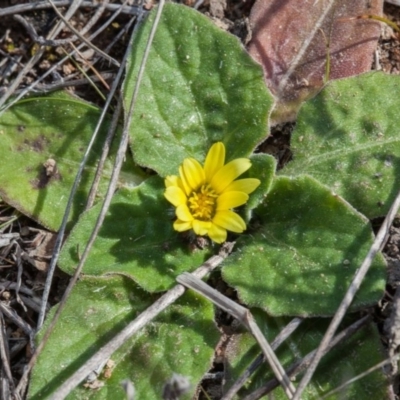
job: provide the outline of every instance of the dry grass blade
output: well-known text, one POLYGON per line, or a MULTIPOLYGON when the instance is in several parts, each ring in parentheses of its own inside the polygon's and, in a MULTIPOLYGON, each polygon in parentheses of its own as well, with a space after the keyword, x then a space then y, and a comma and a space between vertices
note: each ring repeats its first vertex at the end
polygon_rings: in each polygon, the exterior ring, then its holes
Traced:
POLYGON ((249 310, 241 306, 232 300, 223 295, 199 279, 188 273, 183 273, 176 278, 178 282, 199 293, 214 303, 218 307, 224 310, 237 319, 251 332, 260 346, 265 356, 275 375, 281 384, 288 398, 291 399, 295 389, 293 385, 268 342, 255 322, 249 310))
MULTIPOLYGON (((265 359, 263 354, 260 354, 224 395, 220 400, 231 400, 246 383, 251 376, 263 363, 265 359)), ((279 334, 274 340, 271 344, 271 348, 275 351, 299 326, 302 323, 303 319, 299 318, 294 318, 279 334)))
MULTIPOLYGON (((129 324, 117 335, 109 342, 105 345, 82 366, 66 381, 59 387, 57 392, 52 397, 53 400, 59 400, 63 399, 99 365, 110 358, 114 352, 118 350, 123 344, 165 309, 176 301, 186 291, 183 285, 178 285, 167 292, 129 324)), ((232 251, 234 243, 226 242, 221 248, 218 255, 213 256, 195 271, 192 274, 200 279, 204 277, 215 268, 220 265, 223 261, 232 251)))
POLYGON ((400 192, 399 192, 380 229, 365 259, 360 268, 357 272, 341 303, 330 324, 307 371, 303 377, 298 387, 293 400, 299 400, 302 393, 311 379, 316 368, 319 362, 325 353, 325 351, 333 337, 333 336, 358 290, 375 256, 381 249, 388 234, 391 225, 395 217, 400 206, 400 192))
POLYGON ((71 43, 71 46, 84 63, 86 65, 81 67, 74 59, 70 57, 71 61, 74 65, 82 74, 97 93, 102 100, 105 100, 105 97, 98 87, 94 83, 91 79, 87 72, 88 69, 92 70, 94 74, 98 77, 98 79, 102 84, 108 92, 110 90, 110 86, 103 80, 101 75, 91 63, 87 61, 81 52, 75 47, 73 43, 71 43))

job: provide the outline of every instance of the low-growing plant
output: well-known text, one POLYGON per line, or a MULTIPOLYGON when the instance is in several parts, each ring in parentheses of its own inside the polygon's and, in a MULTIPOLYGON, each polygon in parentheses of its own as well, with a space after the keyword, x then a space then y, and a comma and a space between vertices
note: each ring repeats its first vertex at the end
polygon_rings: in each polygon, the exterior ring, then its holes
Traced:
MULTIPOLYGON (((51 397, 57 387, 119 330, 163 293, 174 286, 176 277, 183 272, 192 271, 218 251, 220 245, 209 240, 200 247, 191 229, 218 242, 221 237, 201 215, 201 225, 190 224, 179 230, 173 221, 187 222, 192 217, 178 211, 179 201, 165 198, 165 179, 171 176, 182 178, 186 172, 180 168, 187 159, 197 167, 191 187, 205 183, 200 170, 211 147, 220 142, 226 151, 222 165, 237 159, 249 159, 252 166, 233 177, 260 184, 226 204, 237 213, 243 234, 230 219, 227 223, 221 216, 215 225, 229 231, 228 239, 236 241, 234 252, 222 263, 221 274, 226 283, 235 289, 239 300, 252 310, 267 337, 271 339, 292 316, 308 318, 277 354, 285 365, 299 359, 316 346, 326 327, 326 318, 334 314, 355 272, 362 262, 374 239, 369 219, 386 214, 393 200, 400 182, 399 103, 400 78, 375 72, 331 82, 301 107, 291 141, 293 159, 277 173, 275 160, 271 155, 253 152, 269 136, 269 117, 274 106, 274 98, 266 88, 261 67, 250 58, 237 39, 214 26, 206 17, 186 7, 168 4, 165 8, 153 42, 130 129, 130 147, 117 190, 84 269, 84 274, 76 286, 51 337, 33 370, 28 398, 35 399, 51 397)), ((63 92, 47 96, 26 98, 10 108, 0 119, 2 162, 0 178, 0 196, 23 213, 54 231, 58 229, 77 167, 100 110, 63 92), (48 159, 55 161, 56 168, 49 173, 45 166, 48 159)), ((214 324, 214 312, 211 304, 193 293, 187 293, 114 354, 115 368, 98 391, 79 386, 70 398, 123 398, 120 380, 131 379, 139 399, 159 399, 164 382, 176 373, 188 376, 193 388, 182 398, 191 398, 204 373, 209 370, 220 335, 214 324)), ((381 360, 379 337, 372 326, 341 347, 332 351, 319 368, 303 398, 314 399, 381 360)), ((58 267, 71 275, 79 261, 81 247, 88 239, 100 208, 100 203, 82 213, 101 144, 100 136, 84 174, 70 221, 72 229, 62 251, 58 267)), ((345 326, 352 322, 357 312, 377 303, 384 293, 386 272, 383 256, 378 254, 351 307, 345 326)), ((125 106, 129 104, 155 13, 151 12, 139 30, 132 46, 123 91, 125 106)), ((229 346, 229 383, 241 373, 257 348, 249 334, 240 334, 229 346)), ((346 398, 383 398, 385 379, 379 371, 347 388, 346 398)), ((265 367, 246 386, 243 393, 261 386, 270 373, 265 367)), ((113 149, 101 181, 99 196, 103 194, 115 153, 113 149)), ((284 391, 277 391, 275 398, 284 398, 284 391)), ((185 188, 174 181, 178 191, 185 188)))

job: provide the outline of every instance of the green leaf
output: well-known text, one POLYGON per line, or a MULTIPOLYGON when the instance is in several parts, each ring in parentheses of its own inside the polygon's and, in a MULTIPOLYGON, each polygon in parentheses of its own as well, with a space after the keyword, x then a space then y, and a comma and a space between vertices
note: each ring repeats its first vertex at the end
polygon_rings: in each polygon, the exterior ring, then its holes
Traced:
MULTIPOLYGON (((56 231, 60 224, 77 170, 100 114, 99 109, 63 92, 58 92, 46 97, 30 98, 20 101, 0 117, 0 152, 2 161, 0 165, 0 194, 3 200, 10 204, 24 214, 36 220, 50 229, 56 231), (55 168, 51 169, 51 160, 55 161, 55 168)), ((108 123, 106 123, 93 149, 76 197, 73 204, 73 210, 70 220, 76 220, 84 205, 94 174, 96 163, 101 153, 102 140, 104 140, 108 123)), ((127 163, 129 167, 122 173, 120 183, 133 186, 143 181, 143 175, 129 159, 127 163)), ((104 189, 111 172, 111 161, 106 161, 100 192, 104 193, 104 189)))
MULTIPOLYGON (((175 372, 188 377, 192 385, 190 392, 182 399, 190 399, 194 392, 196 385, 210 366, 215 346, 219 336, 213 322, 213 309, 212 304, 193 293, 186 293, 178 302, 171 306, 126 343, 111 357, 116 365, 109 379, 100 378, 104 385, 100 390, 85 389, 81 386, 74 390, 68 399, 124 399, 124 395, 120 382, 127 378, 134 383, 137 397, 144 400, 160 399, 163 385, 175 372)), ((28 398, 32 400, 49 398, 58 386, 95 353, 103 345, 147 307, 151 304, 152 300, 150 296, 137 288, 135 284, 127 278, 115 276, 111 278, 85 278, 77 284, 58 323, 32 373, 28 398)), ((49 316, 49 321, 54 312, 54 308, 49 316)))
MULTIPOLYGON (((187 7, 168 3, 164 8, 150 52, 143 79, 140 88, 136 109, 130 130, 135 161, 140 165, 148 167, 156 171, 162 176, 178 173, 178 167, 185 158, 193 157, 200 161, 204 160, 206 153, 214 142, 221 141, 226 145, 228 161, 235 158, 249 156, 256 145, 268 136, 267 118, 273 101, 265 86, 261 67, 252 60, 242 47, 237 38, 220 30, 208 19, 199 13, 187 7)), ((153 10, 136 36, 128 63, 126 79, 124 85, 125 108, 129 107, 138 73, 156 11, 153 10)))
MULTIPOLYGON (((86 275, 101 275, 114 272, 124 274, 132 278, 144 289, 151 292, 165 291, 175 284, 175 277, 185 271, 192 271, 202 264, 210 255, 210 250, 193 250, 189 242, 184 239, 182 235, 173 230, 174 209, 166 200, 163 195, 165 187, 161 178, 157 176, 150 178, 134 189, 121 189, 114 197, 105 220, 83 270, 86 275)), ((79 259, 79 253, 89 237, 98 215, 100 206, 95 206, 83 215, 71 233, 63 248, 58 265, 67 273, 72 274, 79 259)))
MULTIPOLYGON (((262 308, 272 315, 308 316, 313 315, 331 315, 335 312, 355 273, 364 259, 373 241, 373 237, 369 222, 342 199, 309 176, 300 176, 293 179, 286 177, 277 178, 264 204, 256 210, 261 225, 258 231, 250 236, 243 236, 239 238, 236 252, 224 262, 222 273, 225 280, 236 289, 241 300, 248 305, 262 308)), ((385 286, 385 263, 382 255, 378 253, 350 309, 355 310, 375 303, 382 297, 385 286)))
POLYGON ((400 123, 399 102, 400 77, 377 72, 373 72, 352 78, 331 82, 318 96, 304 104, 299 114, 296 127, 292 137, 292 148, 294 160, 282 170, 282 174, 287 175, 309 174, 330 187, 369 218, 386 214, 400 187, 400 137, 397 130, 400 123))
POLYGON ((247 222, 251 219, 252 214, 252 210, 262 203, 264 199, 271 187, 275 173, 277 162, 273 156, 261 153, 250 155, 252 166, 241 178, 257 178, 261 182, 258 188, 252 193, 250 195, 249 199, 244 208, 247 222))
MULTIPOLYGON (((377 364, 383 360, 383 353, 376 327, 369 324, 345 342, 330 351, 328 355, 323 358, 307 388, 301 398, 305 400, 318 400, 325 394, 377 364)), ((306 319, 300 326, 276 352, 279 359, 286 368, 296 361, 305 356, 311 351, 317 348, 328 326, 329 321, 320 318, 306 319)), ((250 333, 234 334, 229 342, 226 351, 226 372, 227 378, 225 387, 226 391, 261 352, 250 333)), ((366 400, 386 398, 387 382, 381 370, 376 370, 360 380, 353 383, 335 395, 330 396, 329 400, 342 399, 351 399, 366 400)), ((272 318, 251 309, 259 326, 268 340, 272 341, 279 332, 289 322, 289 318, 272 318)), ((265 362, 251 377, 244 388, 238 393, 241 399, 251 392, 265 385, 274 376, 265 362)), ((286 395, 279 386, 271 393, 275 400, 287 399, 286 395)), ((354 318, 346 318, 346 325, 342 324, 342 328, 355 322, 354 318)), ((301 375, 295 380, 299 381, 301 375)))

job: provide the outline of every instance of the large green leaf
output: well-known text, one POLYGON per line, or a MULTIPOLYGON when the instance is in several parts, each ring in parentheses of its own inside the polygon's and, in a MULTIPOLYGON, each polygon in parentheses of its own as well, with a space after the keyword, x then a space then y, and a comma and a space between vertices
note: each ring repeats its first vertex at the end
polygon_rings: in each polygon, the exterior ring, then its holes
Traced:
MULTIPOLYGON (((368 221, 342 199, 309 176, 300 176, 293 179, 286 177, 277 178, 263 205, 256 210, 260 223, 260 229, 250 236, 242 236, 238 241, 236 252, 224 262, 222 273, 227 282, 237 289, 239 297, 246 304, 263 308, 273 315, 330 315, 335 312, 352 278, 364 259, 373 241, 373 235, 368 221)), ((385 264, 382 254, 377 255, 352 305, 352 310, 376 303, 382 297, 385 284, 385 264)))
POLYGON ((364 75, 332 82, 315 98, 305 103, 300 112, 292 139, 292 148, 295 158, 281 172, 286 175, 310 174, 323 183, 331 187, 334 192, 340 195, 369 218, 386 214, 400 187, 400 137, 398 130, 400 123, 400 102, 399 98, 400 86, 400 77, 376 72, 372 72, 364 75))
MULTIPOLYGON (((272 103, 272 98, 266 88, 261 67, 252 60, 242 47, 237 38, 220 30, 208 19, 199 13, 187 7, 168 3, 164 8, 151 49, 141 85, 136 109, 130 130, 135 161, 139 164, 153 169, 163 176, 177 173, 178 167, 184 158, 193 157, 202 162, 212 142, 223 141, 227 149, 228 160, 239 157, 249 156, 256 145, 268 135, 267 119, 272 103)), ((133 44, 124 85, 125 106, 129 107, 139 68, 156 11, 154 9, 139 31, 133 44)))
MULTIPOLYGON (((105 220, 84 268, 84 274, 96 276, 112 272, 124 274, 131 277, 142 287, 150 292, 167 290, 174 285, 176 276, 185 271, 192 271, 202 264, 210 254, 210 250, 193 249, 187 238, 173 230, 174 210, 163 196, 164 186, 162 179, 156 176, 147 180, 135 189, 121 189, 114 197, 105 220)), ((97 218, 100 206, 96 206, 83 215, 71 233, 63 248, 59 263, 60 267, 66 272, 72 274, 79 259, 79 253, 88 239, 97 218)))
MULTIPOLYGON (((93 390, 80 387, 74 390, 68 399, 123 399, 124 395, 120 382, 125 379, 131 380, 135 387, 137 397, 144 400, 151 400, 161 398, 163 384, 175 373, 188 377, 192 385, 190 392, 181 399, 190 399, 198 382, 210 366, 212 355, 219 336, 213 322, 213 307, 209 302, 192 293, 186 293, 178 302, 171 306, 114 354, 112 359, 116 365, 109 379, 101 378, 104 385, 100 390, 93 390)), ((115 276, 111 278, 86 278, 78 282, 60 319, 52 335, 32 372, 28 398, 32 400, 49 398, 56 388, 139 313, 152 303, 151 296, 140 290, 130 279, 115 276)))
MULTIPOLYGON (((0 148, 1 159, 0 168, 0 194, 4 201, 52 230, 57 230, 60 224, 77 170, 100 114, 99 109, 64 92, 59 92, 48 96, 22 100, 0 117, 0 131, 1 135, 0 148), (55 160, 55 169, 50 167, 55 160)), ((94 173, 97 160, 100 154, 108 123, 106 122, 94 147, 82 178, 78 192, 73 204, 73 210, 70 220, 76 220, 85 203, 94 173)), ((121 183, 134 186, 143 181, 143 173, 128 159, 129 168, 121 175, 121 183)), ((112 165, 108 160, 103 173, 103 178, 109 178, 112 165)), ((103 179, 99 192, 104 192, 107 179, 103 179)))
MULTIPOLYGON (((331 351, 323 359, 302 396, 303 400, 317 400, 324 394, 332 390, 370 368, 383 360, 383 354, 378 333, 375 327, 370 324, 357 333, 347 341, 331 351)), ((329 321, 321 318, 312 318, 304 321, 300 326, 277 351, 277 356, 286 368, 306 355, 311 351, 317 348, 327 328, 329 321)), ((226 349, 226 390, 229 388, 261 351, 254 339, 249 333, 242 333, 233 336, 226 349)), ((387 382, 381 370, 376 370, 337 393, 328 398, 331 400, 348 399, 368 400, 386 398, 387 382)), ((259 326, 268 340, 272 341, 282 328, 289 322, 289 318, 271 318, 262 313, 252 310, 259 326)), ((251 377, 237 397, 242 399, 249 393, 264 386, 274 376, 265 362, 251 377)), ((273 391, 272 395, 275 400, 287 399, 286 395, 280 387, 273 391)), ((348 326, 356 320, 347 317, 344 326, 348 326)))

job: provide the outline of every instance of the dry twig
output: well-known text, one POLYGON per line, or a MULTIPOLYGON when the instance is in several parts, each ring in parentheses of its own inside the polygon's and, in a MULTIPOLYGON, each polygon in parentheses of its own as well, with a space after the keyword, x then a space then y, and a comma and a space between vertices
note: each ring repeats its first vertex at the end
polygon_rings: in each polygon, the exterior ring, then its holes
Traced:
POLYGON ((11 392, 15 395, 15 388, 13 379, 11 371, 9 353, 7 343, 7 338, 6 331, 4 325, 3 316, 0 311, 0 356, 2 364, 1 366, 2 374, 4 373, 5 376, 2 381, 2 390, 6 392, 5 394, 3 391, 3 395, 6 395, 11 392))
MULTIPOLYGON (((328 353, 331 349, 347 339, 353 335, 370 321, 370 317, 371 316, 367 315, 362 318, 351 325, 342 331, 332 339, 327 348, 324 349, 324 355, 328 353)), ((308 354, 302 359, 292 364, 287 370, 287 374, 291 377, 295 376, 306 369, 310 364, 312 360, 315 355, 317 350, 314 350, 308 354)), ((257 400, 269 393, 279 385, 279 383, 275 377, 263 386, 259 388, 249 395, 242 400, 257 400)))
POLYGON ((323 356, 331 341, 335 332, 343 318, 348 308, 351 304, 373 260, 382 247, 394 219, 400 206, 400 192, 399 192, 392 205, 367 255, 360 268, 356 273, 354 278, 343 299, 328 328, 317 350, 307 371, 303 377, 298 387, 293 400, 299 400, 302 393, 311 379, 316 368, 319 362, 323 356))
MULTIPOLYGON (((51 4, 46 1, 42 2, 34 2, 30 3, 20 4, 13 6, 0 9, 0 17, 34 11, 48 9, 52 8, 51 4)), ((135 5, 129 6, 125 4, 109 4, 109 3, 105 5, 105 9, 113 12, 118 11, 121 13, 132 15, 137 15, 141 7, 135 5)), ((101 3, 89 1, 81 1, 79 7, 84 8, 97 8, 101 7, 101 3)), ((72 5, 72 0, 60 0, 53 2, 56 7, 64 7, 72 5)))
POLYGON ((271 367, 275 375, 282 386, 288 398, 291 399, 295 389, 294 387, 271 347, 259 328, 249 310, 223 295, 196 277, 188 273, 183 273, 177 277, 177 281, 187 287, 199 293, 211 301, 217 306, 230 314, 241 322, 251 332, 261 348, 267 361, 271 367))
MULTIPOLYGON (((165 309, 176 301, 185 291, 185 287, 179 284, 167 292, 137 317, 109 342, 105 345, 94 355, 67 380, 60 386, 53 396, 53 400, 62 400, 93 370, 105 360, 109 359, 112 355, 117 350, 136 333, 165 309)), ((221 248, 218 255, 213 256, 195 271, 191 274, 199 278, 202 278, 223 262, 224 259, 229 255, 233 248, 234 243, 226 242, 221 248)))
MULTIPOLYGON (((164 2, 162 0, 159 6, 158 13, 154 22, 153 27, 148 40, 147 49, 143 58, 130 108, 128 114, 125 128, 122 135, 107 193, 104 200, 103 205, 95 226, 90 237, 74 274, 66 290, 54 316, 45 333, 42 340, 32 357, 17 387, 19 393, 24 392, 27 384, 28 375, 31 370, 55 326, 70 294, 82 270, 84 264, 104 219, 116 187, 119 173, 124 160, 128 142, 128 128, 132 117, 133 107, 136 102, 138 91, 140 85, 151 44, 160 18, 164 2)), ((98 133, 106 112, 122 76, 123 68, 120 68, 116 81, 114 82, 106 104, 99 119, 96 129, 89 144, 77 174, 70 196, 63 219, 61 227, 57 238, 53 255, 49 268, 45 290, 43 296, 43 302, 42 306, 46 305, 53 273, 57 262, 68 218, 72 205, 72 200, 75 195, 83 169, 94 141, 98 133)), ((44 318, 44 310, 40 314, 38 324, 42 325, 44 318)), ((125 65, 130 46, 129 45, 121 65, 125 65)), ((133 38, 133 34, 130 41, 131 44, 133 38)))
MULTIPOLYGON (((264 354, 260 354, 252 363, 246 370, 236 381, 231 387, 223 396, 220 400, 231 400, 239 391, 243 387, 247 381, 256 370, 262 365, 265 360, 264 354)), ((303 319, 299 318, 294 318, 279 334, 271 344, 271 348, 275 351, 298 327, 302 323, 303 319)))
MULTIPOLYGON (((18 80, 18 84, 14 84, 8 88, 6 92, 2 94, 2 98, 0 100, 0 113, 5 111, 20 100, 24 96, 34 90, 35 87, 58 68, 67 60, 77 52, 73 50, 69 54, 53 65, 39 78, 22 91, 11 101, 9 101, 5 106, 4 103, 8 100, 10 96, 14 94, 19 84, 25 75, 40 58, 42 54, 39 55, 40 51, 38 51, 35 55, 22 70, 16 79, 18 80)), ((121 12, 124 5, 127 4, 128 0, 124 0, 123 4, 118 6, 116 10, 110 18, 90 36, 87 40, 91 41, 107 28, 121 12)), ((142 18, 144 12, 142 8, 138 10, 140 19, 142 18)), ((77 48, 79 50, 85 46, 85 43, 81 43, 77 48)), ((48 7, 47 8, 51 6, 47 3, 48 7)))
MULTIPOLYGON (((0 100, 0 107, 2 107, 9 98, 13 95, 14 91, 20 84, 25 76, 41 58, 45 50, 45 46, 41 46, 38 50, 34 55, 27 63, 17 76, 4 94, 0 100)), ((80 0, 74 0, 71 5, 71 6, 67 12, 65 17, 62 18, 66 21, 72 17, 78 6, 80 0)), ((52 39, 56 37, 63 27, 63 23, 60 23, 54 27, 48 35, 46 39, 52 39)))

